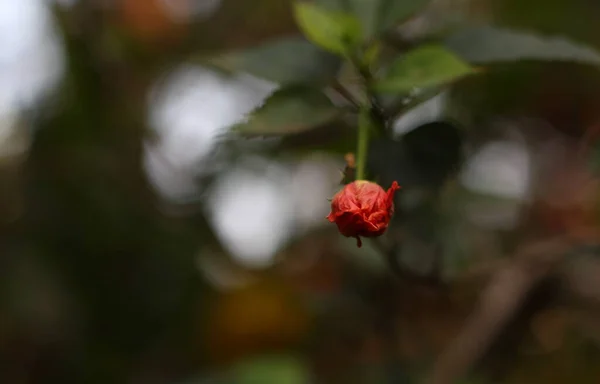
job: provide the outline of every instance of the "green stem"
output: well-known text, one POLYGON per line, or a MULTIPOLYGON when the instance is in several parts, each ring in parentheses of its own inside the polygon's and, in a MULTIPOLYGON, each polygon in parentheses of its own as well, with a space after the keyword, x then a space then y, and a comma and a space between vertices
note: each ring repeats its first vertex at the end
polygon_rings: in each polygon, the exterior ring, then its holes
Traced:
POLYGON ((364 180, 366 176, 366 164, 368 153, 369 132, 370 126, 370 112, 371 114, 370 106, 366 105, 361 107, 358 125, 358 139, 356 159, 357 163, 356 176, 356 180, 364 180))

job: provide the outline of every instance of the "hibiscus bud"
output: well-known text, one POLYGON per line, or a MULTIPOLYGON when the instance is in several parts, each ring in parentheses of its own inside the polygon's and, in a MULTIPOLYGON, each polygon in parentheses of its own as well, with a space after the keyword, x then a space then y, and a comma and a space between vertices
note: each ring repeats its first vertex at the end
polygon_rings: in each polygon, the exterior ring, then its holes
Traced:
POLYGON ((329 221, 336 224, 341 234, 347 237, 355 237, 357 240, 357 246, 361 247, 362 243, 360 237, 376 237, 382 235, 386 230, 393 214, 394 210, 393 198, 396 190, 401 188, 395 180, 387 192, 382 187, 375 183, 363 180, 357 180, 347 185, 333 197, 331 204, 331 213, 326 217, 329 221))

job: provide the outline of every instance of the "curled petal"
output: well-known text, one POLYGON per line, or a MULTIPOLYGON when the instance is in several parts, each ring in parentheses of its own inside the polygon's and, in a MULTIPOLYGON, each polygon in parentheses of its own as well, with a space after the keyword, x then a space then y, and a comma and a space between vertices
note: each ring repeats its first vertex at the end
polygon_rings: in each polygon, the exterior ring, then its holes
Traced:
POLYGON ((395 192, 401 188, 397 182, 395 180, 387 191, 387 199, 388 205, 393 205, 393 201, 395 193, 395 192))

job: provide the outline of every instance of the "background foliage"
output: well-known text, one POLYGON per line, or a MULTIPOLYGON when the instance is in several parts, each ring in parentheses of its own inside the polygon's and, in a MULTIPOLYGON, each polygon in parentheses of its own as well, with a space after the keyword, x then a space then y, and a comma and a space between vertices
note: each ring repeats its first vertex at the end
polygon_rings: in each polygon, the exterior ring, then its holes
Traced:
MULTIPOLYGON (((596 3, 584 0, 317 0, 309 2, 272 0, 132 0, 55 2, 23 1, 39 10, 36 24, 53 26, 55 52, 37 68, 31 55, 6 54, 6 64, 0 64, 0 80, 15 77, 22 99, 0 110, 0 293, 0 381, 4 383, 427 383, 533 383, 598 382, 598 320, 598 150, 600 37, 596 3), (389 233, 359 249, 325 221, 328 198, 354 175, 344 154, 355 152, 359 125, 370 129, 366 174, 386 187, 396 179, 402 186, 389 233), (43 92, 28 90, 26 81, 48 72, 54 64, 57 74, 43 92)), ((22 24, 17 28, 24 37, 34 29, 22 24)), ((40 52, 52 45, 48 42, 32 49, 40 52)))

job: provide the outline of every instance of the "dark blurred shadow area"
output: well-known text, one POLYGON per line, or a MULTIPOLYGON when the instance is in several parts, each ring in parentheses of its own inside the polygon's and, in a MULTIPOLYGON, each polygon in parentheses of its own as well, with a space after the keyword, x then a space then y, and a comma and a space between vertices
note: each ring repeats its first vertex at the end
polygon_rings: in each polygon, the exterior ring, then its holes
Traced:
MULTIPOLYGON (((588 0, 432 0, 396 29, 390 51, 439 37, 457 26, 498 26, 569 39, 594 51, 576 50, 583 62, 521 60, 496 63, 417 104, 420 94, 401 99, 402 114, 393 119, 394 140, 373 140, 368 163, 386 188, 396 179, 402 186, 395 217, 386 235, 357 249, 355 239, 343 237, 327 219, 331 197, 341 188, 346 153, 355 150, 355 133, 346 115, 309 130, 289 122, 290 135, 275 131, 246 137, 231 130, 284 85, 337 76, 325 91, 337 108, 345 111, 337 85, 353 89, 356 74, 320 51, 323 66, 315 69, 301 57, 310 50, 300 41, 286 55, 266 54, 266 43, 300 36, 288 0, 0 0, 0 384, 80 383, 181 384, 421 383, 426 378, 466 376, 464 383, 596 383, 600 378, 599 194, 600 72, 591 64, 600 45, 600 5, 588 0), (284 74, 270 67, 275 62, 293 70, 284 74)), ((467 55, 477 42, 472 35, 447 43, 467 55)), ((498 51, 510 51, 514 45, 498 41, 498 51)), ((305 113, 306 122, 319 116, 305 113)))

